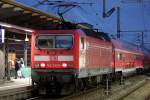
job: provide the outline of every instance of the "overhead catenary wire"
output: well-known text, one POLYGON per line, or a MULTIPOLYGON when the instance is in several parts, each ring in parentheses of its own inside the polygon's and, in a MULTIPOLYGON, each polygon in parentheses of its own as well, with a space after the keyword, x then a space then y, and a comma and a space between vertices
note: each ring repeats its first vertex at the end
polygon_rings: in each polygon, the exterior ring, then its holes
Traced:
MULTIPOLYGON (((45 5, 43 6, 48 6, 48 10, 49 9, 53 7, 54 8, 55 7, 56 8, 57 6, 57 10, 53 10, 54 13, 54 11, 57 12, 58 15, 59 13, 59 17, 61 15, 62 17, 62 14, 67 13, 65 12, 69 11, 74 8, 79 8, 83 10, 84 10, 84 8, 80 6, 83 5, 89 5, 91 8, 92 6, 95 2, 94 3, 92 2, 84 2, 70 1, 64 1, 66 0, 61 1, 55 0, 56 1, 51 1, 47 0, 46 2, 46 0, 40 1, 38 0, 37 4, 38 2, 38 6, 45 5)), ((92 19, 96 24, 98 22, 94 20, 96 19, 92 19)))
POLYGON ((74 8, 78 8, 77 7, 81 8, 81 5, 93 5, 93 3, 89 2, 90 3, 86 2, 80 2, 72 1, 58 0, 53 1, 51 0, 41 0, 43 1, 38 1, 36 5, 33 5, 33 7, 36 7, 42 5, 47 5, 51 6, 55 8, 57 8, 57 15, 59 15, 59 17, 63 20, 61 21, 65 21, 64 18, 64 14, 66 14, 66 13, 74 8))
POLYGON ((137 39, 140 40, 142 45, 140 46, 144 47, 145 43, 144 41, 145 39, 144 35, 146 35, 144 33, 150 32, 149 28, 148 30, 146 26, 145 15, 145 9, 144 11, 145 7, 145 3, 150 3, 150 0, 121 0, 121 3, 128 4, 140 4, 141 12, 142 17, 141 15, 143 22, 143 30, 137 30, 139 29, 135 30, 122 30, 119 32, 132 33, 138 33, 136 32, 140 33, 139 32, 143 34, 142 37, 137 37, 139 38, 143 38, 141 39, 137 39))

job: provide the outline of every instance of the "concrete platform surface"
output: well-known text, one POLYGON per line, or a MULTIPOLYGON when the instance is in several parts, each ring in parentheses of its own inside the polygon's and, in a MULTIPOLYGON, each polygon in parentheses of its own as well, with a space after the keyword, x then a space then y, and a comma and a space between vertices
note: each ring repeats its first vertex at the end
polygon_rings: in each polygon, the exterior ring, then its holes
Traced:
POLYGON ((11 79, 10 81, 6 81, 4 84, 0 84, 0 91, 11 89, 23 87, 31 86, 31 78, 20 78, 22 79, 19 78, 17 79, 11 79))

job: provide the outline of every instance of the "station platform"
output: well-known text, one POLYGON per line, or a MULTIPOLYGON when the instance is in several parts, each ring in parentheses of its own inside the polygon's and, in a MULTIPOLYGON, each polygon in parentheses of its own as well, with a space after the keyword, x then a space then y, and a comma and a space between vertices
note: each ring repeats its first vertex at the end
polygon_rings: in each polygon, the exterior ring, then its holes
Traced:
POLYGON ((0 91, 12 89, 24 87, 31 86, 31 78, 23 78, 13 79, 13 78, 9 81, 5 81, 5 83, 1 84, 0 85, 0 91))
POLYGON ((21 78, 16 79, 11 79, 10 81, 6 81, 2 84, 0 84, 0 100, 26 100, 23 98, 28 98, 30 97, 32 92, 30 91, 32 91, 31 84, 31 78, 21 78))

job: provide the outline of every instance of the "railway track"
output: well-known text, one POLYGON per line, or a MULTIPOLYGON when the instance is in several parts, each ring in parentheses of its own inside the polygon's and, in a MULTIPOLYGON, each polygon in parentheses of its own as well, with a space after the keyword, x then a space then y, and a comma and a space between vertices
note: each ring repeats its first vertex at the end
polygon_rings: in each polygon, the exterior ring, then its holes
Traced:
POLYGON ((81 92, 75 93, 71 95, 63 97, 52 98, 50 97, 44 98, 46 97, 36 97, 28 99, 26 100, 123 100, 123 98, 127 96, 133 92, 134 91, 141 87, 145 84, 148 83, 144 80, 148 77, 144 76, 136 76, 132 77, 126 80, 126 81, 124 85, 119 85, 119 83, 114 83, 112 84, 112 88, 110 93, 111 93, 110 95, 106 95, 104 90, 101 85, 81 92), (130 90, 127 89, 130 88, 130 90), (115 94, 116 92, 117 96, 115 94), (122 94, 119 94, 120 93, 122 94))
MULTIPOLYGON (((128 95, 132 94, 132 93, 147 83, 145 82, 147 81, 143 80, 137 83, 135 83, 135 85, 128 86, 124 88, 123 89, 123 90, 116 92, 117 93, 113 95, 106 99, 107 100, 124 100, 124 98, 128 97, 128 95)), ((134 99, 133 98, 133 100, 134 100, 134 99)))
POLYGON ((143 86, 141 85, 145 84, 145 80, 146 76, 134 76, 136 77, 132 77, 128 79, 127 79, 124 85, 119 85, 118 81, 117 83, 113 83, 112 86, 111 90, 109 95, 107 95, 105 94, 105 90, 102 88, 98 89, 93 92, 86 93, 85 95, 81 95, 78 97, 71 98, 71 100, 120 100, 120 98, 127 94, 128 92, 132 92, 131 91, 130 89, 130 91, 125 89, 127 89, 133 87, 135 88, 131 89, 133 90, 137 88, 138 87, 143 86), (135 86, 135 83, 137 83, 137 86, 135 86), (126 93, 121 93, 124 92, 126 93))
POLYGON ((143 83, 143 84, 141 83, 143 82, 139 83, 139 87, 137 83, 137 85, 133 87, 134 88, 130 90, 129 93, 128 93, 119 100, 148 100, 150 93, 150 79, 146 79, 143 83))
POLYGON ((99 87, 96 87, 83 91, 77 93, 77 92, 73 94, 68 96, 58 97, 49 97, 41 96, 33 97, 25 100, 69 100, 75 97, 77 97, 85 94, 88 93, 95 91, 101 88, 99 87))
POLYGON ((32 97, 28 99, 25 100, 38 100, 42 98, 41 96, 36 96, 38 97, 32 97))

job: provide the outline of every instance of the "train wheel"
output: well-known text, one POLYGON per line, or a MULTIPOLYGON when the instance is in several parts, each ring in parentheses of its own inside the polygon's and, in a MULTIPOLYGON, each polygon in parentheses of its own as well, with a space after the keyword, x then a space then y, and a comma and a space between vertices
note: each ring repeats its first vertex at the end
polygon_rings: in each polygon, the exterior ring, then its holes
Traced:
POLYGON ((97 77, 95 75, 93 78, 92 76, 91 82, 92 80, 91 84, 92 82, 92 86, 97 86, 98 85, 97 82, 97 77))
POLYGON ((72 83, 64 83, 62 87, 61 92, 60 94, 63 95, 69 95, 73 93, 75 89, 75 85, 72 83))
POLYGON ((83 79, 78 79, 77 82, 77 88, 79 91, 83 91, 85 89, 85 85, 83 79))
POLYGON ((61 86, 58 82, 55 82, 54 85, 51 86, 51 88, 47 89, 49 91, 46 91, 52 93, 52 95, 59 96, 61 92, 62 87, 61 86))
POLYGON ((125 78, 122 72, 119 73, 120 79, 120 85, 124 85, 125 78))
POLYGON ((38 86, 33 80, 32 82, 32 90, 33 88, 32 92, 32 96, 38 95, 39 94, 38 90, 38 86))

